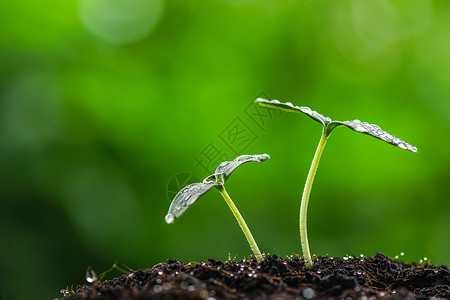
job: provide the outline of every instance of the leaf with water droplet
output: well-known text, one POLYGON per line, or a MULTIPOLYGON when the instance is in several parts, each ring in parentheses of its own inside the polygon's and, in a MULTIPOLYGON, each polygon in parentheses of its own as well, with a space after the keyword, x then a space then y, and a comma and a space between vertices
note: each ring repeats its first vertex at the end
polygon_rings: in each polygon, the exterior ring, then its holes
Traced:
POLYGON ((349 121, 335 121, 328 117, 326 117, 315 111, 305 106, 302 107, 296 106, 289 102, 283 103, 277 100, 268 100, 259 98, 254 101, 263 106, 287 111, 304 113, 316 121, 322 124, 328 134, 337 127, 341 126, 345 126, 357 132, 363 133, 384 141, 390 144, 412 152, 417 152, 417 148, 394 136, 384 131, 376 124, 371 124, 357 120, 349 121))
POLYGON ((193 183, 180 190, 174 198, 169 208, 169 210, 165 218, 166 223, 171 224, 179 217, 203 195, 215 186, 217 187, 223 184, 237 167, 244 163, 253 161, 260 162, 265 161, 271 157, 267 154, 262 154, 258 155, 242 155, 231 161, 227 161, 223 162, 216 168, 215 173, 208 176, 204 179, 202 183, 193 183))
POLYGON ((187 186, 180 190, 174 198, 169 208, 168 213, 165 218, 166 222, 170 224, 177 218, 180 216, 203 195, 211 189, 212 187, 221 185, 220 183, 213 181, 208 181, 200 183, 193 183, 187 186))
POLYGON ((314 120, 320 123, 324 126, 327 126, 332 120, 329 118, 324 116, 317 112, 312 110, 308 107, 304 106, 295 106, 290 102, 283 103, 277 100, 268 100, 261 98, 254 100, 260 105, 266 107, 273 108, 285 111, 294 112, 299 112, 303 113, 307 115, 314 120))
POLYGON ((225 181, 226 181, 235 169, 239 166, 244 163, 251 162, 262 162, 270 158, 271 157, 267 154, 262 154, 258 155, 242 155, 238 157, 232 161, 226 161, 220 164, 216 169, 214 175, 219 176, 217 175, 222 175, 224 180, 225 181))

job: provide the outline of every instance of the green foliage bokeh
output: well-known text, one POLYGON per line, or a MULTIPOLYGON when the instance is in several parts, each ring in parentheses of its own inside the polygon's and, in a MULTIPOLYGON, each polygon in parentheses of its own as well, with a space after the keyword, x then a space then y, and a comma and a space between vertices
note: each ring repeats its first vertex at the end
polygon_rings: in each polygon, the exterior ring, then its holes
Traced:
POLYGON ((99 273, 109 268, 116 260, 134 269, 146 268, 170 258, 195 261, 246 257, 252 252, 220 194, 210 191, 171 226, 163 221, 170 203, 168 193, 173 187, 169 184, 176 174, 187 173, 200 180, 207 174, 199 160, 206 159, 205 151, 217 150, 215 158, 233 159, 239 154, 269 153, 272 159, 260 164, 253 163, 240 167, 227 182, 227 188, 263 252, 284 255, 299 253, 298 213, 301 192, 320 133, 320 125, 301 114, 265 115, 264 124, 258 122, 252 102, 261 95, 310 107, 336 120, 358 119, 380 125, 383 129, 418 147, 416 155, 344 128, 336 129, 327 145, 315 181, 309 206, 308 231, 312 253, 336 256, 356 254, 373 255, 376 250, 392 257, 404 252, 403 260, 418 261, 426 256, 432 264, 450 264, 449 140, 450 132, 449 2, 424 0, 404 1, 324 1, 226 0, 204 1, 133 0, 25 1, 0 1, 0 299, 50 298, 60 296, 59 289, 84 283, 84 274, 89 264, 99 273), (229 144, 237 124, 249 130, 246 137, 229 144))

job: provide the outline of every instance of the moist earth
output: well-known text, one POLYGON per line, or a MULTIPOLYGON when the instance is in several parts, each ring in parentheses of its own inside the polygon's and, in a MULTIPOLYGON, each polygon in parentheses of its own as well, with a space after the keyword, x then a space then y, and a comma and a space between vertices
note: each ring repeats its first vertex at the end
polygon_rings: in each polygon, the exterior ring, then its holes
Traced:
POLYGON ((356 256, 347 256, 340 258, 323 256, 315 258, 313 267, 306 267, 304 259, 297 255, 284 258, 268 254, 259 265, 254 258, 237 261, 228 261, 224 262, 209 258, 208 263, 185 263, 172 259, 148 269, 135 271, 117 278, 90 285, 78 285, 75 290, 62 290, 64 300, 93 299, 128 299, 132 300, 155 299, 332 299, 450 299, 450 272, 446 265, 436 266, 429 264, 410 264, 391 259, 377 252, 374 257, 356 256))

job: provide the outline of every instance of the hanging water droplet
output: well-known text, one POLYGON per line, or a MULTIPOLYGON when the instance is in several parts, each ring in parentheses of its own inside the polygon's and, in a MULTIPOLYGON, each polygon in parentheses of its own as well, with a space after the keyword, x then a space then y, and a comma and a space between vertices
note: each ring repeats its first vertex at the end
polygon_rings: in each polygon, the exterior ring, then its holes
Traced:
POLYGON ((98 278, 97 279, 97 275, 94 270, 90 267, 89 266, 86 272, 86 280, 88 283, 92 283, 96 282, 98 278))
POLYGON ((175 216, 173 214, 169 213, 165 216, 165 219, 166 223, 170 224, 174 222, 175 218, 175 216))

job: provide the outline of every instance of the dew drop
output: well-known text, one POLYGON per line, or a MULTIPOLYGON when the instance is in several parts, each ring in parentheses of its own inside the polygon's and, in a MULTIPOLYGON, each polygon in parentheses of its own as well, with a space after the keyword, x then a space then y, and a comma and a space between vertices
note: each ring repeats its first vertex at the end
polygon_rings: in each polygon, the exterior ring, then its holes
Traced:
POLYGON ((357 126, 353 128, 353 129, 358 132, 363 133, 368 132, 368 130, 364 127, 360 125, 357 126))
POLYGON ((158 275, 163 275, 163 271, 158 271, 158 275))
POLYGON ((310 113, 311 115, 312 111, 309 107, 304 106, 306 107, 300 107, 300 110, 305 113, 309 115, 310 113))
POLYGON ((191 285, 190 287, 189 285, 187 290, 190 292, 194 291, 196 288, 196 287, 191 285))
POLYGON ((313 298, 315 295, 315 291, 311 288, 307 288, 302 291, 302 293, 304 298, 309 299, 313 298))
POLYGON ((70 293, 65 289, 61 289, 60 292, 61 293, 65 295, 68 295, 70 293))
POLYGON ((169 213, 165 216, 165 219, 166 223, 170 224, 174 222, 175 218, 175 216, 173 214, 169 213))
POLYGON ((160 285, 156 285, 153 287, 153 291, 156 293, 160 293, 162 291, 162 287, 160 285))
POLYGON ((89 266, 86 272, 86 280, 88 283, 92 283, 96 282, 98 278, 97 279, 97 275, 94 270, 90 267, 89 266))
POLYGON ((290 102, 285 102, 286 105, 293 107, 293 104, 290 102))

